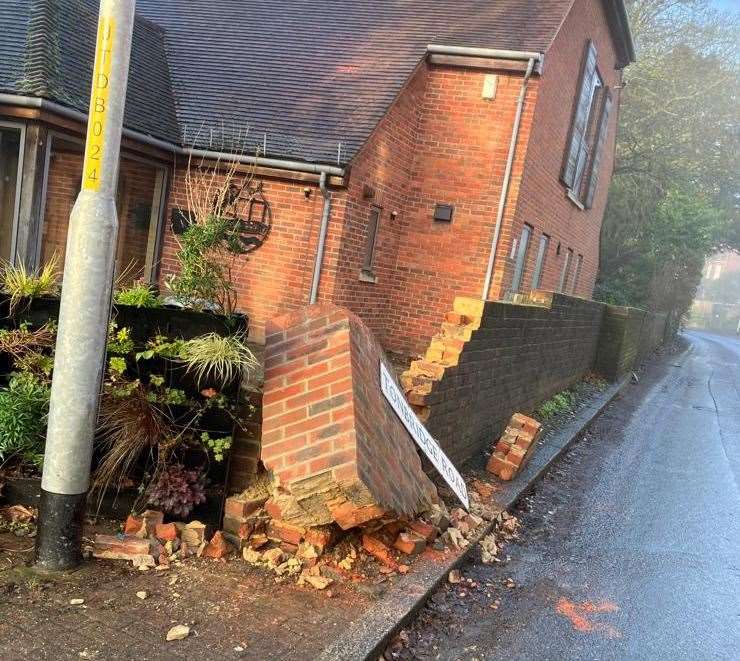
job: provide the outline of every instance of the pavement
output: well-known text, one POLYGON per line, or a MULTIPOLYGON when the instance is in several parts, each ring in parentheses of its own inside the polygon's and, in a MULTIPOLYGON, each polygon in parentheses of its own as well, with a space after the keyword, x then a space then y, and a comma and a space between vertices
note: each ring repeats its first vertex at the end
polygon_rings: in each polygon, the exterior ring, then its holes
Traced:
POLYGON ((474 587, 443 586, 431 596, 428 604, 386 652, 386 658, 415 659, 736 659, 740 648, 740 393, 740 340, 691 330, 683 336, 689 346, 683 353, 662 355, 610 405, 581 440, 572 445, 521 505, 518 514, 522 523, 520 539, 505 550, 510 559, 503 567, 472 561, 462 571, 474 587))

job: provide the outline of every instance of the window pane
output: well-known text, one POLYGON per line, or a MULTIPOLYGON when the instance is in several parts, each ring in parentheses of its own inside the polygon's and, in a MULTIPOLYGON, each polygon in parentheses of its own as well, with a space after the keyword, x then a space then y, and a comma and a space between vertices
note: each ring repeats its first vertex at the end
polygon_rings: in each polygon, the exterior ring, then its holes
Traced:
POLYGON ((577 258, 575 271, 573 281, 572 290, 571 290, 573 294, 576 294, 580 276, 582 268, 583 259, 583 255, 579 254, 577 258))
POLYGON ((564 292, 565 285, 566 285, 572 259, 573 253, 572 249, 568 249, 566 253, 565 259, 561 273, 558 289, 559 292, 564 292))
POLYGON ((20 128, 8 127, 0 127, 0 259, 11 260, 13 233, 19 194, 18 185, 18 175, 22 132, 20 128))
POLYGON ((518 292, 521 286, 523 277, 524 269, 526 262, 526 257, 531 231, 531 227, 524 224, 517 254, 514 274, 511 288, 513 292, 518 292))
MULTIPOLYGON (((122 158, 120 166, 116 204, 119 225, 116 258, 117 275, 123 274, 122 282, 127 284, 138 278, 149 278, 148 268, 153 258, 153 242, 156 238, 157 222, 164 169, 132 159, 122 158)), ((55 254, 59 261, 59 270, 63 268, 69 217, 80 189, 83 153, 83 143, 54 136, 50 160, 41 254, 43 263, 47 263, 55 254)))
POLYGON ((541 281, 547 251, 549 244, 549 236, 543 234, 540 239, 534 274, 533 275, 532 288, 535 289, 539 288, 541 281))

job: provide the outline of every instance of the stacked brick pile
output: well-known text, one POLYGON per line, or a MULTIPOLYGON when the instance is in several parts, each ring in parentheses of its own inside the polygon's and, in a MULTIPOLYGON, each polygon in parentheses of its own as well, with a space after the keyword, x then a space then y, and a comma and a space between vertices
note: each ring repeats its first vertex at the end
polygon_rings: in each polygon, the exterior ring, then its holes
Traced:
POLYGON ((514 413, 504 433, 498 441, 487 465, 487 470, 503 480, 511 480, 525 465, 532 453, 537 439, 541 430, 541 424, 535 420, 520 413, 514 413))
POLYGON ((276 487, 265 507, 273 519, 302 528, 337 523, 343 530, 355 527, 389 512, 410 517, 427 509, 436 497, 436 489, 424 472, 414 443, 381 392, 379 370, 385 355, 366 326, 354 314, 331 304, 320 304, 307 307, 272 320, 267 327, 265 354, 265 381, 263 401, 262 460, 275 479, 276 487))

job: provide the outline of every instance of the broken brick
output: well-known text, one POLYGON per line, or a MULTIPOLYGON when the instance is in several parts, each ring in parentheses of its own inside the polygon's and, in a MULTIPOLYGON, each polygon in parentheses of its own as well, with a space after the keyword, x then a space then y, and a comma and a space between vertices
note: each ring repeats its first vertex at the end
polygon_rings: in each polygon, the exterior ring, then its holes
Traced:
POLYGON ((221 531, 217 531, 203 551, 201 555, 203 557, 208 557, 216 559, 220 559, 226 557, 232 549, 224 537, 221 531))
POLYGON ((159 539, 165 541, 173 541, 178 539, 178 532, 176 527, 174 523, 169 523, 167 524, 161 523, 156 525, 155 532, 155 536, 159 539))
POLYGON ((103 559, 126 560, 132 560, 141 556, 150 555, 150 543, 148 539, 144 539, 131 535, 108 535, 96 534, 94 539, 93 552, 94 557, 103 559))
POLYGON ((250 548, 254 549, 258 549, 266 545, 269 541, 268 537, 262 533, 258 533, 250 535, 248 542, 250 548))
POLYGON ((414 555, 423 552, 426 546, 426 541, 421 537, 412 532, 400 532, 393 545, 396 549, 408 555, 414 555))
POLYGON ((259 510, 265 505, 267 498, 249 499, 244 499, 237 497, 230 497, 226 499, 224 510, 224 516, 240 519, 248 517, 259 510))
POLYGON ((383 542, 372 536, 367 534, 362 534, 362 545, 365 551, 374 557, 383 564, 395 570, 398 570, 398 563, 394 558, 390 550, 383 542))
POLYGON ((277 501, 273 499, 266 500, 264 507, 265 511, 271 518, 276 519, 282 519, 283 517, 282 511, 277 501))
POLYGON ((206 525, 198 521, 193 521, 186 524, 178 523, 175 524, 179 531, 181 540, 186 543, 192 549, 198 549, 205 540, 206 525))
POLYGON ((282 551, 286 554, 291 555, 295 555, 297 552, 299 547, 298 545, 286 542, 281 542, 279 546, 282 551))
POLYGON ((145 526, 143 518, 132 515, 129 515, 124 525, 124 534, 129 535, 134 535, 142 537, 146 537, 146 534, 141 534, 143 529, 145 531, 145 526))
POLYGON ((350 501, 345 501, 339 504, 329 503, 329 509, 333 518, 336 522, 344 531, 353 528, 385 515, 385 510, 377 505, 358 506, 350 501))
POLYGON ((304 537, 306 541, 316 548, 319 554, 322 554, 329 549, 335 540, 335 529, 331 526, 315 526, 315 527, 306 528, 304 537))
POLYGON ((306 531, 303 527, 297 526, 278 520, 273 519, 269 523, 267 529, 267 537, 276 541, 281 541, 297 546, 302 541, 306 531))
POLYGON ((487 471, 506 481, 511 480, 518 467, 506 461, 505 458, 498 453, 494 453, 491 457, 486 467, 487 471))
POLYGON ((496 489, 495 489, 494 485, 475 479, 472 483, 472 489, 479 494, 482 500, 487 501, 491 499, 496 489))
POLYGON ((436 527, 422 520, 413 520, 408 525, 408 529, 424 539, 428 543, 432 543, 437 536, 438 532, 436 527))

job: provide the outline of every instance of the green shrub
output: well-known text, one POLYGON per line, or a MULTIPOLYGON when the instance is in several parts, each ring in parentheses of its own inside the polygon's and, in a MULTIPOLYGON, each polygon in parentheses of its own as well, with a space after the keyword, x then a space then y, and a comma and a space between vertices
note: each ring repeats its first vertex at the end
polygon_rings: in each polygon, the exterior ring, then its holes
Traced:
POLYGON ((39 297, 47 295, 56 295, 58 291, 58 281, 59 277, 57 256, 55 254, 40 271, 30 271, 21 263, 14 265, 8 263, 4 266, 2 274, 2 283, 3 289, 10 297, 10 305, 11 311, 15 309, 22 299, 39 297))
POLYGON ((226 336, 221 336, 215 333, 209 333, 184 342, 183 359, 187 366, 188 371, 192 371, 200 384, 209 379, 213 379, 223 386, 231 382, 233 378, 251 369, 257 367, 258 363, 253 353, 246 344, 242 335, 237 334, 226 336))
POLYGON ((180 248, 175 255, 180 264, 179 272, 168 277, 166 281, 167 286, 178 301, 197 310, 215 306, 221 313, 232 314, 236 305, 236 295, 231 276, 231 264, 236 257, 244 253, 244 249, 240 241, 241 222, 235 219, 212 215, 203 221, 192 224, 179 238, 180 248))
POLYGON ((159 300, 155 291, 147 284, 142 282, 138 282, 127 288, 118 291, 115 295, 115 301, 117 304, 131 306, 141 308, 153 308, 159 306, 159 300))
POLYGON ((32 373, 13 373, 7 388, 0 390, 0 461, 4 461, 11 456, 18 455, 27 461, 39 464, 43 456, 44 438, 49 406, 50 388, 41 382, 32 373))

